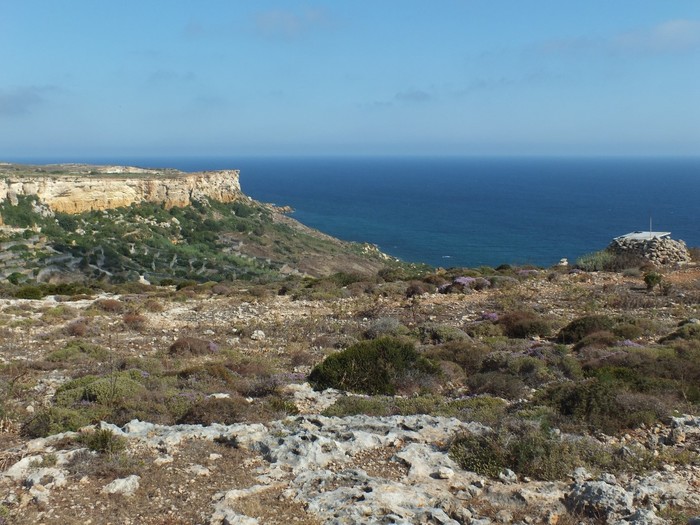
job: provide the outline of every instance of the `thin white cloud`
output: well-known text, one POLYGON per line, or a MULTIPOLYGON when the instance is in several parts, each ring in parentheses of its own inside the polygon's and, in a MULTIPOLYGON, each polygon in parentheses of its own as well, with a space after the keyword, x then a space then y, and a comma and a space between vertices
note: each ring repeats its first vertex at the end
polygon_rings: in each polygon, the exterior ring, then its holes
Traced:
POLYGON ((191 39, 200 39, 206 37, 210 31, 200 22, 196 20, 191 20, 183 27, 183 34, 186 38, 191 39))
POLYGON ((0 117, 16 117, 29 114, 36 107, 41 105, 46 101, 45 96, 46 93, 55 89, 51 87, 31 86, 22 86, 8 89, 0 89, 0 117))
POLYGON ((574 54, 596 52, 603 52, 619 54, 663 54, 682 53, 700 49, 700 21, 688 19, 678 19, 660 23, 652 27, 633 30, 609 36, 593 37, 580 36, 546 41, 540 43, 537 47, 538 51, 548 54, 574 54))
POLYGON ((394 98, 398 101, 403 102, 413 103, 418 102, 424 102, 428 101, 433 98, 431 94, 425 91, 417 89, 413 89, 409 90, 396 93, 394 98))
POLYGON ((196 79, 196 75, 192 72, 181 73, 173 70, 161 69, 155 71, 148 76, 148 83, 159 85, 166 84, 185 83, 194 81, 196 79))
POLYGON ((659 24, 649 29, 629 32, 617 36, 611 41, 614 48, 623 51, 650 53, 668 53, 685 52, 700 48, 700 21, 685 19, 676 19, 659 24))
POLYGON ((307 9, 302 12, 296 12, 288 10, 278 9, 258 12, 255 16, 255 27, 258 33, 264 37, 269 38, 295 39, 313 30, 328 27, 332 24, 332 19, 326 11, 322 9, 307 9))

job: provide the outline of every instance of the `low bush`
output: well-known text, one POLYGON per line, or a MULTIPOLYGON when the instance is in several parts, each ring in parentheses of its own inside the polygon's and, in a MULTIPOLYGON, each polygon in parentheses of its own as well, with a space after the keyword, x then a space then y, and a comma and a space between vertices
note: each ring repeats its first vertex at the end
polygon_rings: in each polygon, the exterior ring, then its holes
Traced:
POLYGON ((145 393, 146 389, 141 383, 133 379, 140 372, 134 371, 116 373, 102 377, 89 375, 70 381, 62 385, 57 389, 55 397, 56 404, 65 407, 71 407, 82 401, 105 406, 113 406, 130 401, 136 401, 145 393))
POLYGON ((141 314, 135 313, 127 313, 123 315, 122 320, 123 324, 128 328, 132 330, 139 331, 143 330, 147 324, 147 318, 141 314))
POLYGON ((538 402, 551 406, 571 425, 575 427, 583 426, 610 434, 614 434, 624 429, 636 427, 642 423, 650 424, 667 416, 669 412, 667 407, 659 399, 646 395, 632 395, 624 376, 611 376, 609 371, 607 377, 603 372, 599 373, 600 378, 595 377, 576 383, 569 383, 557 385, 537 394, 538 402))
POLYGON ((663 280, 663 276, 661 274, 652 271, 645 274, 644 275, 643 279, 646 285, 648 291, 652 291, 653 289, 661 284, 663 280))
POLYGON ((506 275, 494 275, 489 277, 489 282, 491 283, 491 287, 495 289, 508 289, 513 288, 519 285, 521 283, 516 278, 506 275))
POLYGON ((409 298, 425 294, 434 293, 436 288, 435 285, 426 282, 420 281, 411 281, 408 286, 405 293, 406 297, 409 298))
POLYGON ((509 422, 500 425, 495 431, 483 434, 465 434, 455 437, 449 449, 449 456, 464 469, 495 478, 503 470, 507 468, 519 475, 541 480, 552 481, 569 477, 576 467, 585 465, 589 467, 609 462, 610 454, 603 446, 585 439, 577 440, 564 439, 545 428, 535 427, 526 423, 509 422))
POLYGON ((642 257, 631 254, 619 254, 606 250, 600 251, 584 255, 576 260, 576 267, 582 270, 590 272, 597 271, 604 271, 615 272, 639 267, 646 261, 642 257))
POLYGON ((101 299, 93 302, 93 307, 94 307, 104 312, 111 313, 121 313, 125 310, 125 305, 121 301, 114 299, 101 299))
POLYGON ((458 328, 446 324, 430 323, 425 323, 418 328, 421 342, 426 343, 439 344, 456 341, 464 341, 469 339, 469 337, 465 332, 458 328))
POLYGON ((357 415, 380 416, 387 416, 392 415, 392 410, 393 398, 389 398, 381 396, 371 397, 347 396, 340 398, 331 406, 324 411, 323 415, 330 417, 343 417, 357 415))
POLYGON ((670 334, 660 339, 660 343, 668 343, 679 339, 684 340, 700 340, 700 323, 684 323, 676 330, 670 334))
POLYGON ((425 356, 434 361, 449 361, 458 365, 468 374, 474 374, 480 371, 483 362, 485 358, 491 350, 489 347, 481 343, 468 342, 464 341, 453 341, 429 349, 425 356))
POLYGON ((690 254, 691 258, 692 261, 696 263, 700 262, 700 247, 689 247, 688 250, 690 254))
POLYGON ((49 353, 46 359, 52 362, 79 361, 84 360, 104 360, 110 355, 107 350, 100 346, 82 341, 74 341, 69 343, 61 349, 49 353))
POLYGON ((79 441, 89 449, 96 452, 110 455, 118 453, 122 451, 126 448, 126 440, 120 436, 116 435, 110 429, 98 429, 94 431, 81 434, 79 441))
POLYGON ((243 398, 237 397, 232 398, 206 398, 193 404, 177 422, 181 424, 197 424, 210 425, 214 423, 227 424, 232 424, 242 421, 248 408, 248 403, 243 398))
POLYGON ((471 338, 479 338, 500 337, 504 335, 502 326, 496 323, 488 321, 479 321, 468 324, 464 330, 471 338))
POLYGON ((498 371, 491 371, 474 374, 468 377, 467 382, 472 394, 489 394, 507 399, 516 400, 522 397, 527 392, 527 387, 522 379, 516 376, 511 373, 498 371))
POLYGON ((595 332, 608 331, 612 331, 616 323, 614 319, 604 315, 589 315, 575 320, 570 323, 560 330, 557 336, 557 341, 564 344, 573 344, 577 343, 587 336, 595 332))
POLYGON ((398 339, 387 337, 358 343, 345 350, 329 356, 319 365, 314 368, 309 376, 309 382, 318 390, 333 388, 367 394, 393 394, 401 390, 405 383, 414 381, 417 377, 438 375, 438 367, 417 353, 413 345, 398 339))
POLYGON ((323 412, 324 416, 341 417, 356 415, 384 416, 395 415, 407 415, 424 414, 447 417, 454 417, 464 421, 477 421, 486 424, 492 424, 502 419, 507 405, 503 400, 487 396, 483 396, 457 400, 452 400, 439 396, 429 395, 402 398, 383 396, 374 396, 370 397, 352 396, 341 397, 330 407, 323 412))
POLYGON ((625 339, 632 340, 640 338, 644 334, 644 330, 641 326, 628 322, 623 322, 614 327, 613 332, 616 335, 621 339, 625 339))
POLYGON ((66 334, 67 335, 75 337, 83 337, 87 334, 88 330, 88 319, 80 318, 68 324, 64 329, 66 334))
POLYGON ((23 299, 38 300, 43 298, 45 294, 41 287, 31 285, 21 286, 14 294, 14 298, 23 299))
POLYGON ((503 327, 503 331, 505 335, 511 338, 520 338, 524 339, 536 336, 545 337, 549 335, 551 330, 550 323, 534 312, 526 311, 515 311, 507 313, 499 318, 499 322, 503 327))
POLYGON ((574 348, 577 350, 588 347, 601 348, 611 347, 621 339, 613 333, 605 330, 600 331, 594 332, 586 336, 577 343, 574 348))
POLYGON ((216 344, 210 341, 192 337, 181 337, 171 344, 168 350, 169 355, 187 356, 190 355, 203 355, 216 352, 218 348, 216 344))
POLYGON ((395 337, 408 334, 408 329, 400 323, 398 319, 391 317, 382 317, 372 321, 367 329, 366 329, 364 334, 367 339, 375 339, 382 337, 390 336, 395 337))
POLYGON ((145 391, 145 387, 141 384, 125 376, 120 375, 112 377, 104 377, 96 380, 85 386, 81 399, 86 401, 104 405, 112 404, 126 400, 136 400, 145 391))
POLYGON ((44 437, 55 434, 70 431, 75 431, 84 426, 88 425, 90 421, 86 414, 77 410, 61 407, 52 407, 40 410, 22 424, 20 431, 21 435, 31 438, 44 437))

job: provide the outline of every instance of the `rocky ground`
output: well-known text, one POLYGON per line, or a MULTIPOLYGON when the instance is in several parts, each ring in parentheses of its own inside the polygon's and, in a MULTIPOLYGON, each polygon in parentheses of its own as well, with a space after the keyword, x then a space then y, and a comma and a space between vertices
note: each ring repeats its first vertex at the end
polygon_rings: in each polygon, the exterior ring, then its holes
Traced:
MULTIPOLYGON (((629 457, 661 458, 650 468, 612 472, 579 465, 557 480, 534 479, 506 468, 491 476, 464 469, 449 451, 457 435, 489 435, 492 418, 453 417, 424 410, 413 413, 328 415, 349 398, 367 401, 369 396, 335 390, 315 392, 305 380, 313 365, 393 320, 405 330, 404 337, 415 337, 420 351, 430 356, 443 342, 413 336, 438 325, 460 331, 465 339, 515 354, 554 345, 553 336, 512 339, 490 333, 466 335, 489 314, 528 310, 547 318, 556 330, 586 313, 620 314, 646 320, 645 331, 628 344, 657 349, 660 337, 674 332, 679 322, 700 318, 700 269, 688 268, 664 273, 665 289, 647 292, 641 275, 534 270, 510 286, 443 294, 427 285, 426 293, 406 294, 407 282, 347 284, 342 293, 281 293, 278 287, 234 284, 182 289, 148 286, 116 294, 0 300, 3 415, 0 437, 0 523, 178 524, 371 523, 481 524, 500 523, 606 523, 625 524, 700 523, 700 419, 690 403, 664 417, 609 434, 597 430, 577 435, 572 428, 554 429, 561 442, 588 439, 629 457), (118 411, 92 398, 82 398, 70 409, 91 419, 80 428, 37 437, 26 429, 51 407, 58 406, 62 385, 89 374, 113 380, 115 392, 120 374, 134 369, 152 381, 118 411), (172 398, 195 396, 202 402, 219 399, 237 402, 235 421, 217 421, 216 414, 200 415, 206 424, 183 423, 188 413, 184 408, 154 409, 154 391, 170 392, 177 378, 178 395, 162 400, 162 407, 173 407, 172 398), (211 352, 174 355, 171 345, 186 336, 206 341, 211 352), (233 381, 216 379, 212 364, 223 363, 236 374, 233 381), (209 370, 206 381, 197 373, 209 370), (90 343, 76 350, 75 342, 90 343)), ((453 370, 431 386, 431 394, 451 401, 478 398, 475 386, 453 370)), ((502 402, 510 414, 529 403, 539 386, 502 402)), ((425 399, 423 385, 391 402, 425 399)), ((569 351, 579 360, 590 358, 591 346, 569 351)), ((622 351, 619 340, 595 351, 613 353, 622 351)))

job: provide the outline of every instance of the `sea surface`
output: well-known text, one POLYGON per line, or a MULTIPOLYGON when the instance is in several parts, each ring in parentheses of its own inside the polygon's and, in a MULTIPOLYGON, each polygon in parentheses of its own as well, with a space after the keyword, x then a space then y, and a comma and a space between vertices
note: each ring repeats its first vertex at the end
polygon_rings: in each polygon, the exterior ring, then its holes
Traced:
POLYGON ((293 218, 340 239, 377 244, 382 251, 407 261, 427 263, 434 266, 496 266, 503 263, 551 266, 565 256, 573 263, 577 257, 604 248, 613 237, 638 230, 649 230, 651 217, 653 230, 672 232, 672 238, 685 240, 689 246, 700 246, 700 158, 436 158, 328 157, 306 158, 215 158, 82 159, 86 162, 107 162, 152 167, 173 167, 188 171, 240 168, 242 191, 258 200, 294 207, 293 218))

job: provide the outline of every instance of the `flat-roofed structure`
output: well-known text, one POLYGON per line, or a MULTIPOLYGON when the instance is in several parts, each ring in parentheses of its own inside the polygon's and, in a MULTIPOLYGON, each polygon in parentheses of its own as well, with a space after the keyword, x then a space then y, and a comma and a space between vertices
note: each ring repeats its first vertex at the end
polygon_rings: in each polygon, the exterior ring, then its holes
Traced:
POLYGON ((636 231, 614 238, 614 240, 644 241, 654 239, 670 238, 671 232, 640 231, 636 231))

